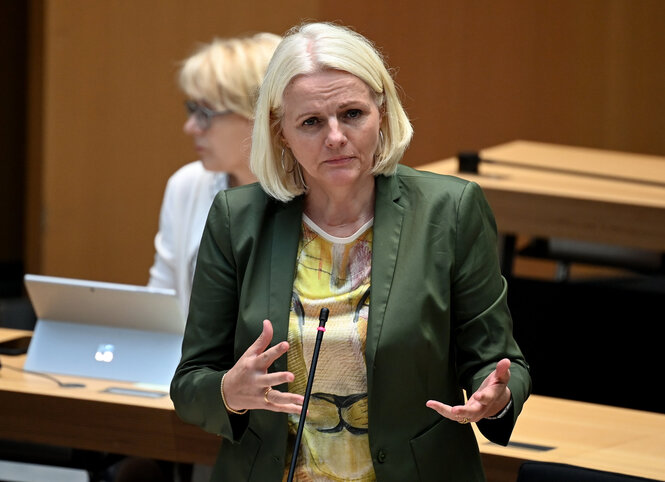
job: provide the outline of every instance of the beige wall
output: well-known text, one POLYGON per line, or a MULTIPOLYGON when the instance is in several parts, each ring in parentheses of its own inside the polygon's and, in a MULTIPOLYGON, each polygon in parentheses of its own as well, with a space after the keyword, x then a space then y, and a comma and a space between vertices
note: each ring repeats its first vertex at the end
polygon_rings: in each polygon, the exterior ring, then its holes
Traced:
POLYGON ((47 274, 142 284, 147 281, 162 194, 167 177, 181 165, 194 159, 190 140, 182 133, 183 99, 175 84, 177 61, 187 56, 198 41, 265 29, 279 34, 302 19, 335 20, 354 27, 372 39, 384 52, 404 92, 404 102, 415 128, 415 139, 403 162, 414 165, 450 156, 463 149, 477 149, 518 138, 665 155, 665 69, 663 65, 665 2, 658 0, 554 0, 543 2, 528 0, 426 0, 406 3, 402 0, 305 1, 133 0, 33 0, 30 69, 29 191, 27 237, 27 271, 47 274))

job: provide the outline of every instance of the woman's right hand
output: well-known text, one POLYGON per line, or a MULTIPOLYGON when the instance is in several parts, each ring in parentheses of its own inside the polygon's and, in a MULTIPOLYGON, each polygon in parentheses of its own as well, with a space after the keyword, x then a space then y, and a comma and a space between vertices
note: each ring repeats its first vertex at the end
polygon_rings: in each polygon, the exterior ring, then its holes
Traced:
POLYGON ((267 349, 273 337, 272 323, 268 320, 264 320, 262 333, 227 373, 224 378, 223 389, 223 395, 228 407, 234 410, 255 409, 262 409, 281 412, 300 414, 304 399, 302 395, 274 390, 272 386, 294 381, 294 376, 290 371, 268 373, 268 367, 289 350, 289 344, 285 341, 267 349))

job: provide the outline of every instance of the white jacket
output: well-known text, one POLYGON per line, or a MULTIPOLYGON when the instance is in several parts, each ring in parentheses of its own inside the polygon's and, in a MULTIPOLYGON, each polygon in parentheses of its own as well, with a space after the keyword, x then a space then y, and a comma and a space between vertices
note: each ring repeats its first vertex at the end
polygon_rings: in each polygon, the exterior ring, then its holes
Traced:
POLYGON ((173 289, 177 292, 184 315, 187 315, 196 260, 200 241, 210 206, 217 192, 228 187, 228 176, 224 173, 206 170, 200 160, 185 165, 176 171, 168 180, 160 212, 159 229, 154 242, 156 251, 154 263, 150 270, 149 287, 173 289))

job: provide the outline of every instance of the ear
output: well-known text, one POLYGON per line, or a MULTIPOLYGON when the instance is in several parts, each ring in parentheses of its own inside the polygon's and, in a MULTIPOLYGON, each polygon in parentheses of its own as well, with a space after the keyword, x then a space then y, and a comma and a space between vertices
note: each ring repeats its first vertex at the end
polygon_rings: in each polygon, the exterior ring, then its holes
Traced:
POLYGON ((290 146, 287 140, 284 136, 281 130, 280 129, 279 135, 278 133, 282 145, 286 148, 289 148, 290 150, 290 146))
POLYGON ((380 105, 378 110, 379 112, 379 123, 381 124, 383 120, 385 113, 385 99, 384 102, 380 105))
POLYGON ((283 130, 282 126, 281 119, 277 117, 277 115, 271 110, 270 116, 271 136, 272 140, 279 139, 279 141, 283 147, 289 147, 288 142, 283 134, 283 130))

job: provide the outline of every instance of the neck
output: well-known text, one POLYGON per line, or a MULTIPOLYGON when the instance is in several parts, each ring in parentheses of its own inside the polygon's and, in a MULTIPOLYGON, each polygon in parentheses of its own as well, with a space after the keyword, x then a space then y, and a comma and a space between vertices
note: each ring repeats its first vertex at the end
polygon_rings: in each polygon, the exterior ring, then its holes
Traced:
POLYGON ((305 200, 305 214, 324 231, 336 237, 347 237, 353 234, 374 216, 374 203, 375 195, 373 183, 371 189, 363 190, 352 194, 346 193, 337 193, 337 195, 320 191, 307 193, 305 200))
POLYGON ((245 171, 235 172, 228 172, 228 181, 229 187, 234 187, 252 183, 257 181, 256 177, 252 173, 249 169, 245 171))

